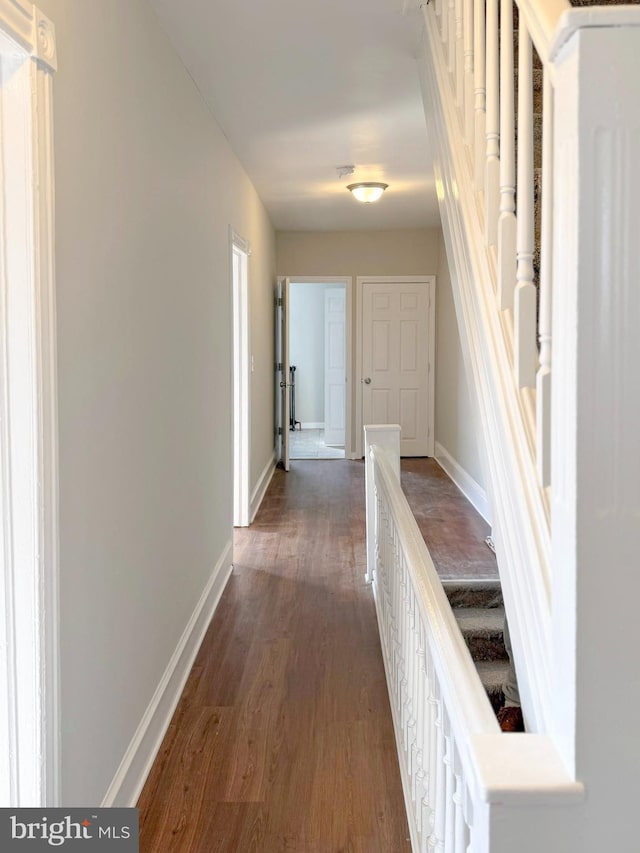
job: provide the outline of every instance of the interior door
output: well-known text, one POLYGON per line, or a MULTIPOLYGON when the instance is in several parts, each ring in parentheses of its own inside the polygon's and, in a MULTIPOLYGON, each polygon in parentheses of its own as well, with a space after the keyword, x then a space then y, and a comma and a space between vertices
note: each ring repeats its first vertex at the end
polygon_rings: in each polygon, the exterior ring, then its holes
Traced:
POLYGON ((363 282, 362 311, 362 407, 363 425, 396 423, 401 425, 401 456, 425 456, 433 454, 432 414, 430 407, 429 362, 432 342, 430 338, 430 283, 363 282))
POLYGON ((324 367, 325 395, 324 417, 325 427, 324 441, 326 445, 343 447, 345 442, 345 398, 346 366, 345 329, 346 295, 345 288, 330 288, 325 291, 325 363, 324 367))
POLYGON ((278 464, 288 472, 290 468, 289 443, 290 410, 289 359, 289 331, 288 327, 289 305, 289 278, 278 279, 277 287, 276 310, 276 400, 277 446, 278 464))

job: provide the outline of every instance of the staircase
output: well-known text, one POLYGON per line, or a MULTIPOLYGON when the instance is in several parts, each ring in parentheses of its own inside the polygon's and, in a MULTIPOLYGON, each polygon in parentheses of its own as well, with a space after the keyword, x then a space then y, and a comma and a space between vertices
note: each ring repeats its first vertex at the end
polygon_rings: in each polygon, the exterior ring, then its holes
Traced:
POLYGON ((455 581, 445 580, 442 584, 463 637, 474 661, 483 686, 496 713, 504 703, 503 687, 508 673, 509 663, 503 637, 504 617, 503 600, 499 581, 455 581))
POLYGON ((591 853, 634 849, 639 749, 634 715, 619 712, 640 706, 640 689, 631 631, 640 584, 637 569, 640 546, 640 379, 640 288, 640 159, 640 9, 633 5, 570 3, 566 0, 485 0, 415 0, 425 22, 418 64, 446 249, 468 383, 477 406, 504 603, 508 616, 527 733, 506 737, 500 733, 471 655, 502 654, 496 644, 497 620, 479 629, 473 607, 451 607, 398 486, 399 438, 373 428, 367 453, 368 576, 373 583, 414 849, 475 850, 484 853, 591 853))

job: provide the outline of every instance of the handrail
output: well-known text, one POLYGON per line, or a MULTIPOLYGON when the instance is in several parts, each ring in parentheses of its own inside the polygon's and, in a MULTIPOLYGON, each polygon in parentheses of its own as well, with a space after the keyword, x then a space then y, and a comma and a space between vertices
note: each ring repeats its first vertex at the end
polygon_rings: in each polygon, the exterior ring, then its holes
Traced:
POLYGON ((520 807, 547 805, 569 807, 584 800, 584 786, 569 775, 551 738, 546 735, 502 735, 499 726, 427 548, 400 484, 399 426, 365 426, 366 445, 367 535, 373 537, 374 549, 368 553, 368 576, 372 581, 383 656, 413 850, 489 853, 505 850, 490 827, 495 813, 512 841, 514 826, 521 826, 520 807))
POLYGON ((560 20, 565 13, 573 8, 569 0, 516 0, 520 16, 523 17, 530 35, 543 64, 547 64, 550 59, 551 51, 559 25, 560 20))
POLYGON ((499 732, 497 721, 467 646, 461 633, 427 547, 403 491, 384 450, 372 444, 371 455, 374 464, 376 488, 383 488, 397 528, 398 538, 404 550, 410 575, 418 593, 417 602, 423 622, 430 626, 434 641, 433 650, 441 686, 456 721, 457 735, 463 738, 479 734, 494 734, 499 732))

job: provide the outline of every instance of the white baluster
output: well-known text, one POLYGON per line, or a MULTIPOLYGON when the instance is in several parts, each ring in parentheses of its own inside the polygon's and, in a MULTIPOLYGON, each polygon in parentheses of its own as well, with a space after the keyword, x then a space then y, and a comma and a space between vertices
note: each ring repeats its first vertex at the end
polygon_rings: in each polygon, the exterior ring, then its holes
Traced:
POLYGON ((442 699, 439 693, 439 686, 436 681, 434 685, 436 689, 435 697, 436 701, 435 742, 435 771, 431 797, 434 808, 434 813, 431 834, 429 838, 429 851, 441 851, 443 847, 445 824, 446 786, 446 775, 444 762, 445 746, 443 711, 442 699))
POLYGON ((416 805, 416 816, 419 829, 422 824, 422 812, 421 805, 422 793, 424 789, 428 757, 426 753, 426 745, 428 741, 427 729, 428 723, 427 715, 428 711, 429 687, 427 682, 426 639, 424 626, 420 623, 418 627, 418 712, 416 722, 416 771, 413 778, 413 800, 416 805))
POLYGON ((473 853, 474 849, 478 849, 474 844, 474 821, 473 804, 467 784, 464 788, 464 802, 463 807, 465 824, 467 828, 467 836, 468 840, 466 853, 473 853))
POLYGON ((399 650, 398 697, 398 705, 399 709, 398 720, 402 732, 404 732, 407 720, 405 712, 408 689, 407 669, 408 627, 408 571, 403 552, 400 556, 400 587, 399 606, 400 610, 399 627, 399 650))
POLYGON ((538 472, 541 484, 545 487, 551 484, 551 373, 552 351, 552 317, 551 313, 552 297, 552 245, 553 223, 552 219, 553 201, 553 89, 548 76, 545 72, 543 89, 542 181, 541 242, 540 297, 539 333, 540 351, 540 364, 536 380, 537 432, 537 452, 538 472))
POLYGON ((486 122, 486 83, 485 8, 484 0, 474 0, 474 152, 474 170, 476 190, 484 192, 486 149, 486 136, 485 132, 486 122))
POLYGON ((474 141, 474 77, 473 26, 473 0, 463 0, 463 43, 464 77, 463 93, 464 101, 464 121, 465 135, 467 142, 473 149, 474 141))
POLYGON ((449 0, 441 0, 441 36, 445 49, 448 42, 448 34, 449 12, 449 0))
POLYGON ((497 230, 500 200, 500 166, 499 155, 500 151, 499 134, 499 64, 498 41, 498 0, 487 0, 486 11, 486 163, 485 186, 485 241, 489 247, 497 244, 497 230))
POLYGON ((464 808, 465 788, 462 765, 457 747, 454 744, 454 766, 455 788, 454 796, 455 814, 455 836, 454 853, 466 853, 469 841, 468 828, 465 819, 464 808))
POLYGON ((416 707, 417 695, 417 652, 416 605, 414 589, 411 585, 409 589, 408 618, 409 625, 407 658, 408 666, 408 692, 406 713, 405 746, 407 753, 407 764, 411 775, 415 740, 416 707))
POLYGON ((455 59, 456 37, 455 14, 455 0, 448 0, 448 33, 447 56, 447 61, 449 72, 453 76, 455 72, 455 59))
POLYGON ((535 235, 534 222, 533 127, 532 43, 524 21, 520 16, 519 25, 518 115, 517 178, 517 283, 515 297, 514 332, 516 378, 520 387, 535 387, 537 359, 536 332, 536 320, 537 296, 534 281, 534 269, 533 264, 535 235))
POLYGON ((515 134, 514 111, 514 62, 513 39, 513 0, 501 0, 500 40, 500 215, 498 227, 498 302, 501 309, 513 309, 516 280, 516 226, 515 203, 515 134))
POLYGON ((463 0, 455 0, 454 8, 455 22, 455 71, 456 93, 456 103, 459 109, 463 110, 464 94, 464 53, 463 30, 463 0))
POLYGON ((435 800, 437 796, 437 736, 438 702, 436 692, 437 688, 432 657, 429 650, 427 655, 428 693, 428 728, 426 733, 428 737, 427 745, 428 771, 425 778, 425 784, 422 803, 423 813, 423 853, 429 849, 429 841, 433 834, 435 822, 435 800))
POLYGON ((418 738, 418 721, 420 717, 420 667, 422 663, 422 657, 420 651, 420 627, 418 613, 418 606, 416 601, 415 590, 411 590, 412 610, 411 617, 412 628, 411 655, 412 660, 411 671, 411 712, 409 718, 407 749, 407 762, 409 769, 409 775, 413 780, 416 770, 416 761, 418 738))
POLYGON ((454 799, 455 791, 454 760, 453 734, 449 717, 445 706, 443 709, 444 755, 443 759, 445 770, 445 806, 443 841, 444 853, 455 853, 455 803, 454 799))

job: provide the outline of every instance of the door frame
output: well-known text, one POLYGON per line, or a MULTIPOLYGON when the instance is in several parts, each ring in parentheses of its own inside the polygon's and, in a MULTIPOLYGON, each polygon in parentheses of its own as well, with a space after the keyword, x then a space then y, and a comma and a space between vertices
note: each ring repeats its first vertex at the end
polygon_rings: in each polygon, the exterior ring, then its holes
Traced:
POLYGON ((232 402, 231 400, 233 480, 233 527, 248 527, 250 523, 250 407, 250 377, 251 365, 250 342, 249 275, 250 243, 229 226, 229 255, 231 286, 232 343, 231 380, 232 402), (234 273, 234 256, 237 252, 244 259, 243 268, 237 281, 234 273))
POLYGON ((352 426, 353 422, 354 386, 356 385, 353 372, 353 276, 288 276, 290 284, 329 284, 344 285, 346 296, 345 341, 346 358, 345 371, 345 459, 351 459, 356 458, 353 436, 352 426))
POLYGON ((363 458, 364 448, 362 414, 362 383, 364 378, 362 374, 363 318, 363 288, 365 283, 406 284, 424 284, 428 286, 428 315, 429 345, 428 364, 429 450, 432 457, 435 453, 435 294, 436 278, 433 274, 422 276, 357 276, 356 283, 356 371, 354 379, 355 391, 355 423, 356 429, 355 458, 363 458))
POLYGON ((0 745, 0 800, 4 806, 55 807, 60 802, 60 671, 58 451, 53 142, 53 76, 57 66, 55 31, 52 22, 30 3, 19 0, 0 0, 0 56, 12 68, 0 89, 0 110, 3 116, 0 143, 0 204, 4 244, 0 269, 0 745))

